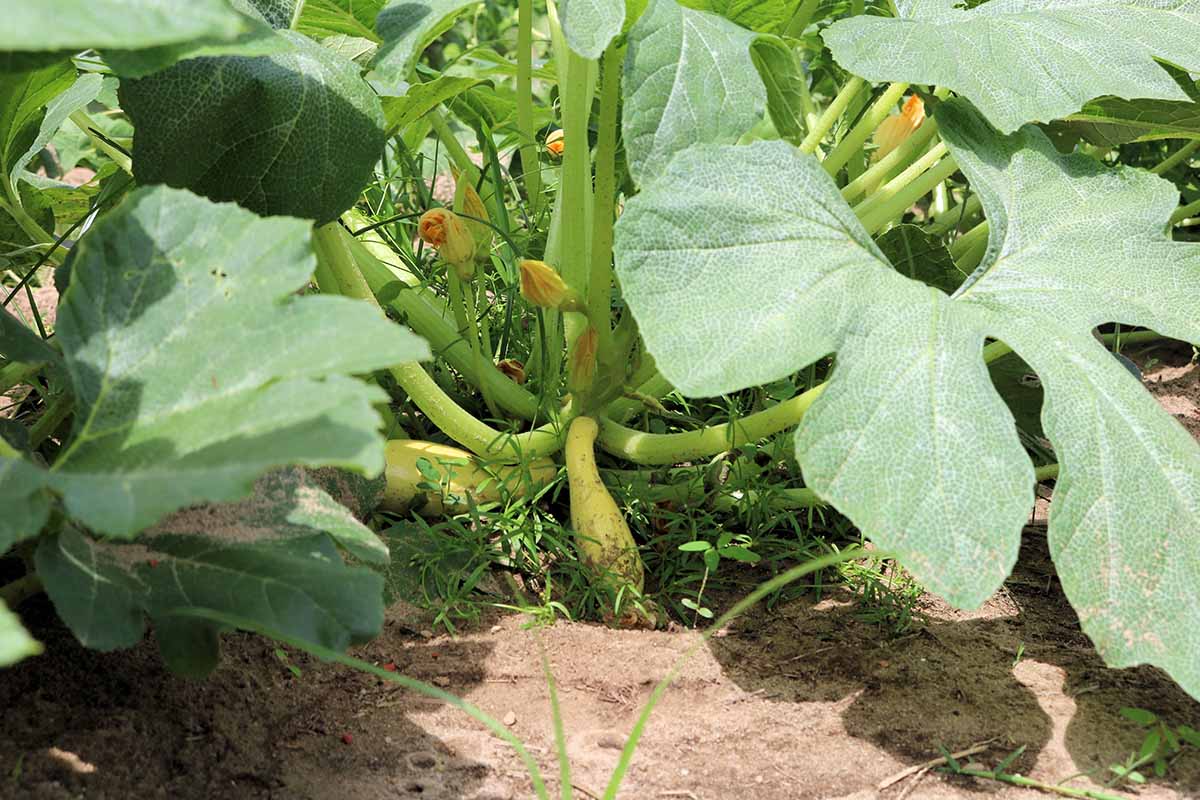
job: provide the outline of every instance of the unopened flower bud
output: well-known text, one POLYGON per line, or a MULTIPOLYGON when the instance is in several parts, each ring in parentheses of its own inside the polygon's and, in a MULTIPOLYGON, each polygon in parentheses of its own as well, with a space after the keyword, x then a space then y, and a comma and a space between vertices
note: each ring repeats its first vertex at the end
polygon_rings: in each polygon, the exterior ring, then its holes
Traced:
POLYGON ((524 366, 519 360, 510 358, 498 362, 496 366, 498 370, 518 385, 523 385, 526 381, 526 374, 524 366))
POLYGON ((543 308, 567 311, 583 311, 584 307, 577 293, 571 289, 554 269, 542 261, 530 260, 522 260, 519 264, 521 294, 529 303, 543 308))
POLYGON ((919 96, 911 95, 905 102, 899 115, 891 115, 878 127, 872 139, 878 146, 872 156, 872 161, 878 161, 894 150, 910 137, 925 120, 925 109, 923 101, 919 96))
POLYGON ((468 278, 473 272, 473 265, 475 250, 475 240, 461 218, 451 210, 443 208, 435 208, 424 213, 419 220, 418 233, 422 241, 435 248, 443 260, 456 267, 461 277, 465 267, 469 267, 468 278))
POLYGON ((545 147, 548 153, 555 158, 562 158, 565 146, 564 133, 562 129, 557 129, 549 134, 546 138, 545 143, 545 147))
POLYGON ((573 392, 579 393, 587 390, 594 380, 597 369, 598 332, 594 326, 589 325, 585 330, 575 341, 571 349, 569 358, 568 381, 568 388, 573 392))
POLYGON ((460 171, 452 167, 452 173, 456 183, 455 207, 461 209, 461 213, 467 217, 462 220, 473 237, 476 246, 475 252, 478 257, 486 257, 493 240, 493 231, 489 224, 490 217, 486 207, 474 186, 469 180, 462 180, 460 171))

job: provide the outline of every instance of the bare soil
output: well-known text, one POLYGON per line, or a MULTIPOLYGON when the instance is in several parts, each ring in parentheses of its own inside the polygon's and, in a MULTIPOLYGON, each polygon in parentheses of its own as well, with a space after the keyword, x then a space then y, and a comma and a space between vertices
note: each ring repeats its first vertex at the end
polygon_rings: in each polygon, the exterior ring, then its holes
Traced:
MULTIPOLYGON (((655 713, 625 781, 621 798, 900 800, 904 798, 1046 797, 1032 790, 920 771, 880 788, 891 777, 937 756, 940 745, 954 751, 987 743, 971 760, 990 767, 1019 746, 1027 748, 1011 769, 1051 783, 1123 760, 1140 745, 1141 732, 1117 713, 1125 705, 1148 709, 1170 721, 1200 727, 1200 707, 1155 668, 1107 670, 1080 631, 1046 554, 1044 528, 1035 523, 1026 530, 1020 564, 1002 591, 977 612, 957 612, 929 597, 922 604, 929 623, 899 638, 864 621, 847 592, 755 611, 699 649, 655 713)), ((366 675, 291 654, 302 675, 293 677, 267 641, 248 635, 228 635, 224 664, 208 682, 190 682, 165 672, 151 639, 132 650, 104 655, 80 648, 42 599, 24 605, 22 615, 48 653, 0 673, 0 798, 233 798, 505 800, 533 796, 518 757, 469 717, 366 675)), ((539 647, 544 647, 557 678, 577 796, 601 795, 626 736, 655 684, 698 639, 696 632, 615 631, 597 625, 560 623, 533 633, 519 616, 496 616, 455 638, 431 635, 422 615, 396 606, 381 636, 356 655, 448 689, 507 722, 533 752, 554 792, 557 775, 552 724, 539 647)), ((1188 348, 1175 348, 1147 370, 1147 385, 1192 431, 1200 433, 1200 379, 1188 348)), ((1127 795, 1156 800, 1200 797, 1200 753, 1191 751, 1172 763, 1168 776, 1127 795)), ((1095 786, 1078 777, 1070 786, 1095 786)))

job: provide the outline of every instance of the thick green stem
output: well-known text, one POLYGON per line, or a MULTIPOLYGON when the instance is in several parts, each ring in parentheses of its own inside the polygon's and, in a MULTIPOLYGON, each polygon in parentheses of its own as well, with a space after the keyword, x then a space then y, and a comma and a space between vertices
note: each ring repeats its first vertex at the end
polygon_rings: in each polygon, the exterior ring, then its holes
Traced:
POLYGON ((1185 160, 1200 148, 1200 139, 1194 139, 1184 145, 1163 161, 1149 170, 1154 174, 1161 175, 1173 168, 1185 160))
POLYGON ((29 432, 29 445, 31 449, 35 449, 53 433, 70 414, 74 407, 74 397, 67 391, 52 400, 49 405, 29 432))
MULTIPOLYGON (((0 184, 2 184, 7 203, 0 201, 0 208, 8 213, 28 237, 36 244, 51 245, 54 241, 54 237, 40 226, 24 209, 17 188, 6 174, 0 173, 0 184)), ((56 252, 48 255, 47 260, 56 265, 61 264, 63 256, 56 252)))
POLYGON ((541 171, 538 145, 533 121, 532 58, 533 41, 532 36, 533 0, 519 0, 518 23, 516 88, 517 122, 522 141, 520 150, 524 181, 529 205, 529 215, 531 219, 537 220, 541 203, 541 171))
POLYGON ((1200 214, 1200 199, 1177 209, 1170 219, 1170 223, 1173 225, 1179 224, 1193 215, 1200 214))
MULTIPOLYGON (((632 462, 647 465, 669 465, 714 455, 746 442, 764 438, 798 424, 826 387, 826 381, 784 402, 736 421, 686 432, 670 434, 648 434, 625 427, 607 417, 601 418, 599 443, 606 451, 632 462)), ((1122 343, 1143 343, 1164 338, 1151 330, 1121 333, 1122 343)), ((1011 348, 1001 342, 993 342, 984 348, 983 361, 990 363, 1011 352, 1011 348)), ((1114 340, 1115 334, 1104 334, 1105 341, 1114 340)))
POLYGON ((864 80, 856 76, 848 81, 834 98, 801 143, 799 149, 803 152, 811 154, 815 152, 823 137, 832 129, 847 107, 865 84, 864 80))
POLYGON ((834 175, 856 154, 860 152, 868 139, 895 108, 896 104, 910 85, 906 83, 892 83, 867 111, 855 126, 823 161, 822 166, 830 175, 834 175))
POLYGON ((937 184, 954 174, 958 168, 953 158, 948 156, 939 162, 936 160, 948 152, 944 143, 940 143, 927 154, 878 191, 872 198, 854 209, 867 232, 874 234, 899 217, 920 198, 932 191, 937 184))
POLYGON ((787 401, 739 420, 686 432, 670 434, 648 434, 625 427, 608 418, 602 418, 599 441, 602 448, 613 454, 635 463, 651 465, 667 465, 716 454, 771 435, 797 424, 824 389, 825 383, 787 401))
MULTIPOLYGON (((418 363, 410 362, 391 367, 389 371, 413 402, 445 434, 476 454, 508 461, 519 461, 550 454, 561 449, 566 433, 566 426, 574 410, 569 406, 563 409, 561 425, 558 420, 526 433, 513 434, 496 430, 474 417, 447 395, 418 363)), ((319 262, 324 262, 328 269, 325 274, 333 277, 335 286, 319 286, 325 292, 332 291, 379 306, 368 283, 358 268, 343 228, 335 221, 314 230, 314 247, 319 262)))
MULTIPOLYGON (((565 145, 562 170, 561 243, 560 273, 567 284, 585 296, 589 298, 590 242, 588 231, 590 227, 589 210, 592 204, 592 188, 588 126, 593 91, 591 77, 595 64, 576 54, 568 48, 566 53, 567 63, 567 85, 560 86, 565 145)), ((568 347, 587 325, 584 315, 565 314, 568 347)))
POLYGON ((598 354, 602 361, 608 354, 612 346, 611 314, 613 277, 612 262, 616 191, 615 161, 621 74, 621 59, 614 43, 605 52, 602 63, 598 136, 595 159, 594 217, 592 231, 588 293, 589 318, 598 331, 598 354))
POLYGON ((72 113, 68 118, 88 136, 94 146, 106 155, 121 169, 129 175, 133 175, 132 161, 129 155, 121 151, 100 135, 98 130, 94 125, 90 117, 84 110, 80 109, 72 113))
POLYGON ((841 191, 843 198, 848 202, 852 202, 883 181, 885 177, 901 166, 906 166, 923 151, 937 131, 936 121, 930 119, 925 121, 911 136, 889 154, 871 166, 868 170, 848 184, 841 191))
POLYGON ((820 0, 804 0, 797 9, 792 18, 789 22, 786 29, 786 36, 793 38, 800 38, 812 20, 814 14, 820 4, 820 0))
MULTIPOLYGON (((373 293, 378 295, 397 282, 407 285, 397 293, 390 292, 386 304, 404 319, 413 330, 425 338, 436 354, 469 379, 475 378, 474 355, 448 319, 450 312, 441 298, 421 286, 415 276, 402 270, 390 268, 372 253, 367 245, 347 236, 351 254, 373 293)), ((479 377, 500 407, 526 420, 532 420, 538 415, 541 405, 537 397, 496 370, 489 370, 479 377)), ((320 284, 322 266, 319 261, 317 277, 320 284)))

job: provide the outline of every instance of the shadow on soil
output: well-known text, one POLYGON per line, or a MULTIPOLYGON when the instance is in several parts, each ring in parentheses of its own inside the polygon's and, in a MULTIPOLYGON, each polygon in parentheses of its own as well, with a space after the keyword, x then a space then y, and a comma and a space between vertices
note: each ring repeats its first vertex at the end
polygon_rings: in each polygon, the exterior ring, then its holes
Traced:
MULTIPOLYGON (((289 652, 285 664, 270 641, 237 633, 224 636, 220 669, 205 681, 190 681, 168 673, 151 638, 131 650, 105 654, 83 648, 55 618, 48 601, 44 597, 22 606, 22 619, 46 646, 46 654, 0 672, 0 796, 16 798, 125 797, 280 797, 312 799, 474 797, 488 775, 489 766, 453 754, 448 746, 407 717, 440 705, 368 676, 289 652), (290 673, 288 663, 301 671, 299 678, 290 673)), ((355 652, 359 657, 382 664, 394 662, 398 671, 462 694, 481 681, 490 645, 469 641, 432 643, 417 632, 391 623, 380 638, 355 652)))
MULTIPOLYGON (((1103 782, 1107 765, 1122 762, 1140 746, 1144 733, 1117 712, 1127 706, 1149 709, 1173 724, 1200 725, 1200 705, 1152 666, 1114 671, 1105 667, 1078 626, 1076 616, 1062 594, 1046 551, 1044 530, 1026 532, 1019 565, 1003 590, 978 612, 959 612, 936 603, 925 608, 929 623, 911 633, 891 639, 886 630, 862 621, 853 602, 827 599, 819 603, 794 602, 769 611, 760 608, 733 625, 729 635, 711 642, 712 651, 727 676, 746 691, 759 692, 779 703, 836 702, 845 731, 913 764, 936 756, 939 745, 956 750, 994 739, 991 749, 976 758, 989 767, 1022 744, 1028 749, 1010 769, 1027 772, 1036 763, 1063 768, 1056 780, 1091 770, 1103 782)), ((1200 796, 1200 756, 1191 751, 1172 765, 1166 783, 1184 796, 1200 796)))

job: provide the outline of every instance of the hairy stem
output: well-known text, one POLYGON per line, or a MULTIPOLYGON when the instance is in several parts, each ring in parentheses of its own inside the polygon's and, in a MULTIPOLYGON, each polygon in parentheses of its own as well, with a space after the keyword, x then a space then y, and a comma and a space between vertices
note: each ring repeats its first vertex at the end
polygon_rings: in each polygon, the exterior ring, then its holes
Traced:
POLYGON ((890 114, 908 87, 908 83, 892 83, 867 111, 855 126, 830 153, 821 164, 829 175, 835 175, 853 156, 861 151, 867 140, 890 114))
POLYGON ((518 23, 516 88, 517 122, 522 141, 520 150, 524 181, 529 205, 529 217, 534 220, 538 218, 541 201, 541 172, 538 146, 533 121, 532 69, 532 21, 533 15, 532 0, 519 0, 518 23))
MULTIPOLYGON (((417 407, 445 434, 476 454, 508 461, 521 461, 553 453, 560 449, 565 439, 567 422, 575 410, 569 405, 563 409, 561 425, 557 419, 539 428, 520 434, 499 431, 474 417, 446 394, 419 363, 410 362, 392 366, 389 371, 417 407)), ((379 305, 368 283, 358 268, 345 237, 349 236, 337 222, 318 227, 314 232, 314 247, 319 262, 324 262, 327 268, 324 272, 335 282, 333 286, 320 286, 323 292, 334 292, 369 303, 378 309, 379 305)), ((321 281, 322 271, 316 277, 321 281)))
POLYGON ((614 42, 605 51, 602 62, 597 145, 595 159, 594 217, 593 221, 587 298, 590 320, 598 332, 598 355, 603 360, 612 347, 612 332, 610 320, 612 303, 611 293, 613 282, 612 262, 616 191, 615 161, 621 74, 621 58, 614 42))
POLYGON ((865 84, 864 80, 856 76, 850 79, 833 99, 799 146, 800 151, 810 154, 814 153, 824 136, 832 129, 847 107, 865 84))
POLYGON ((928 153, 883 187, 867 201, 855 208, 855 212, 866 229, 873 234, 884 228, 892 221, 898 218, 916 201, 933 190, 936 185, 950 176, 959 169, 952 156, 943 157, 948 151, 944 143, 940 143, 928 153))
POLYGON ((906 140, 894 150, 844 187, 841 191, 843 198, 848 202, 852 202, 868 192, 870 188, 876 186, 897 168, 907 165, 921 153, 937 131, 936 120, 928 119, 906 140))

